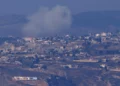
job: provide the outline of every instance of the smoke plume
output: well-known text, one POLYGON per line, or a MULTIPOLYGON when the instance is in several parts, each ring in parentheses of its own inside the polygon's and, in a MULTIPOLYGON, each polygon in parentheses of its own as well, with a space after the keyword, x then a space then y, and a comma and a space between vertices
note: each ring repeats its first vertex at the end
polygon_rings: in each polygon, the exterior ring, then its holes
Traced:
POLYGON ((72 22, 71 17, 71 13, 69 9, 67 7, 63 6, 57 6, 53 7, 52 9, 50 9, 46 7, 44 7, 40 8, 38 12, 34 13, 32 16, 28 17, 29 22, 24 26, 23 31, 24 35, 27 36, 36 36, 43 35, 56 34, 62 31, 64 31, 69 28, 70 28, 72 22))

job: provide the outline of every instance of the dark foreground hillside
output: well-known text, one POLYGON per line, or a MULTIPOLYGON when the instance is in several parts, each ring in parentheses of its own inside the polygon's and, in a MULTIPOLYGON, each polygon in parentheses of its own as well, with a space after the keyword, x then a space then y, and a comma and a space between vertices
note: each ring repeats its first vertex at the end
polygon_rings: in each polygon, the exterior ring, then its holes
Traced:
MULTIPOLYGON (((1 67, 0 84, 1 84, 0 86, 119 86, 120 84, 119 79, 120 81, 120 73, 116 71, 117 72, 113 71, 108 71, 104 69, 100 70, 102 69, 88 68, 87 67, 87 65, 91 66, 93 65, 88 64, 84 64, 86 67, 86 68, 81 67, 80 69, 65 69, 64 68, 64 72, 66 72, 66 75, 61 76, 56 74, 52 74, 39 72, 31 71, 17 68, 13 68, 1 67), (14 76, 37 76, 38 78, 38 80, 36 81, 16 81, 11 78, 14 76)), ((63 70, 60 70, 59 68, 59 71, 63 71, 63 70)), ((58 69, 54 69, 57 70, 58 70, 58 69)))

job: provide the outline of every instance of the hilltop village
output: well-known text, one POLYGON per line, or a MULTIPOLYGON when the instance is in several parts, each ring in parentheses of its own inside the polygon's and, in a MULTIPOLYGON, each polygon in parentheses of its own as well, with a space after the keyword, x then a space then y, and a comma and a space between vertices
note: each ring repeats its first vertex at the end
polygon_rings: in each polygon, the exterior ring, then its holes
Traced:
POLYGON ((2 77, 4 77, 0 79, 5 81, 0 83, 5 84, 7 85, 4 86, 56 86, 56 85, 53 84, 57 84, 57 86, 92 86, 96 85, 97 86, 114 86, 113 84, 119 84, 115 86, 119 86, 120 82, 118 83, 118 82, 120 78, 119 71, 120 73, 120 33, 119 31, 114 33, 110 32, 106 32, 90 34, 81 36, 75 36, 69 35, 59 36, 57 35, 53 37, 40 37, 36 38, 32 37, 22 37, 24 38, 10 36, 8 37, 0 37, 0 72, 2 77), (115 82, 111 82, 114 77, 115 82), (5 83, 3 82, 9 82, 9 85, 5 83), (9 80, 5 78, 6 77, 9 77, 9 80), (87 80, 83 81, 81 81, 85 79, 87 80), (15 84, 12 83, 15 82, 15 84), (85 83, 88 82, 90 83, 85 83), (103 83, 98 83, 101 82, 103 83))

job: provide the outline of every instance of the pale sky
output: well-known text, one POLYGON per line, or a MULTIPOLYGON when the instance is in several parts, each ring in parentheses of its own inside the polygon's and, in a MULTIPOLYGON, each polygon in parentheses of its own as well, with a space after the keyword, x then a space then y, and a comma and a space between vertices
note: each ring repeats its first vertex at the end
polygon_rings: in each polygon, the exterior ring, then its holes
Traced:
POLYGON ((120 0, 0 0, 0 15, 9 14, 27 14, 25 15, 31 14, 37 11, 39 8, 44 6, 45 7, 52 7, 56 5, 62 5, 66 6, 71 9, 72 13, 75 14, 80 12, 91 11, 96 11, 103 10, 101 11, 110 10, 120 10, 120 0))

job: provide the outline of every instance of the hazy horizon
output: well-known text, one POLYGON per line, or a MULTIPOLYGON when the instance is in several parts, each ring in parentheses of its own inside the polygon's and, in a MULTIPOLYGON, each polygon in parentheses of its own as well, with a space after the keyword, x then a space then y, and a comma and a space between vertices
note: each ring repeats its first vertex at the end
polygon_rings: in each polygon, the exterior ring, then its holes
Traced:
POLYGON ((119 22, 120 22, 119 18, 120 4, 119 6, 120 1, 118 0, 76 0, 72 1, 68 0, 44 0, 19 0, 0 0, 0 15, 4 15, 2 16, 0 16, 0 31, 1 35, 17 35, 21 36, 21 34, 25 36, 28 35, 36 36, 41 35, 55 34, 68 33, 72 34, 73 32, 75 35, 77 34, 100 31, 105 31, 105 30, 109 31, 118 29, 120 26, 119 22), (82 13, 84 12, 89 12, 87 13, 82 13), (102 12, 105 11, 105 13, 102 12), (110 13, 107 12, 110 11, 110 13), (117 12, 118 10, 118 14, 117 12))
POLYGON ((81 12, 96 11, 103 11, 112 10, 112 11, 116 10, 120 10, 120 4, 119 6, 120 0, 76 0, 72 1, 66 0, 58 0, 60 1, 56 0, 58 1, 54 0, 43 0, 45 1, 41 0, 18 0, 20 1, 16 0, 0 0, 0 15, 11 14, 17 14, 26 15, 30 15, 38 11, 41 7, 45 7, 52 8, 56 6, 57 5, 64 6, 68 7, 71 11, 72 14, 76 14, 81 12))

